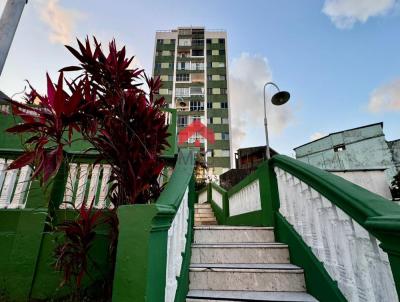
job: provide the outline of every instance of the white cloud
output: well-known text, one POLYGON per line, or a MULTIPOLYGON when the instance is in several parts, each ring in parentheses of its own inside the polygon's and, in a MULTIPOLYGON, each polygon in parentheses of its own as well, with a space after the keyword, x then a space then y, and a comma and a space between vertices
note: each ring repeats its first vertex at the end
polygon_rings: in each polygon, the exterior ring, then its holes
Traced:
POLYGON ((347 29, 352 28, 355 23, 358 22, 364 23, 371 17, 384 15, 395 8, 396 4, 396 0, 325 0, 324 5, 322 10, 324 14, 330 17, 335 26, 341 29, 347 29))
POLYGON ((47 0, 45 1, 40 1, 37 7, 39 11, 40 18, 43 22, 49 26, 50 30, 49 36, 49 40, 53 43, 69 44, 73 40, 75 32, 74 33, 75 23, 84 16, 83 14, 75 10, 66 9, 61 6, 58 0, 47 0))
MULTIPOLYGON (((230 82, 229 82, 231 110, 231 115, 233 146, 233 150, 236 150, 247 135, 252 135, 249 131, 250 128, 264 128, 263 115, 263 87, 265 83, 272 80, 272 75, 267 59, 257 55, 251 55, 246 53, 242 53, 239 58, 234 59, 230 71, 230 82)), ((267 112, 269 133, 273 135, 279 135, 292 122, 293 118, 292 110, 289 104, 282 106, 274 106, 269 102, 267 102, 267 112)), ((259 145, 265 144, 265 140, 261 140, 259 145)), ((270 91, 275 94, 275 90, 266 88, 270 91)))
POLYGON ((374 90, 371 94, 368 105, 368 110, 374 113, 383 112, 388 111, 386 112, 400 111, 400 78, 398 78, 389 83, 382 86, 374 90))
POLYGON ((311 141, 313 141, 321 138, 327 135, 325 133, 317 132, 316 132, 314 133, 310 136, 311 141))

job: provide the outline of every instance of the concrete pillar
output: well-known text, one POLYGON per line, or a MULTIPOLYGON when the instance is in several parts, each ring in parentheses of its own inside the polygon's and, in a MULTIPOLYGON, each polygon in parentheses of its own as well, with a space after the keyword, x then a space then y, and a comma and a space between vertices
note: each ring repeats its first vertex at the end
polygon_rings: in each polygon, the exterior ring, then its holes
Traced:
POLYGON ((5 7, 0 20, 0 75, 1 75, 8 53, 21 16, 25 5, 27 2, 27 0, 8 0, 5 7))

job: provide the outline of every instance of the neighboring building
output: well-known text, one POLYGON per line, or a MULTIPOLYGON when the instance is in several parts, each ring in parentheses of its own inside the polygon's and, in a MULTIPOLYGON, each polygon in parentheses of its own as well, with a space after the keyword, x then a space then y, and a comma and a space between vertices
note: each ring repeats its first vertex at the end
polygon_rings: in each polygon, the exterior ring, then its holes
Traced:
MULTIPOLYGON (((252 171, 256 169, 259 165, 261 163, 266 160, 266 145, 262 146, 258 146, 254 147, 242 148, 238 149, 235 155, 235 163, 237 169, 244 169, 252 171)), ((270 148, 270 153, 271 157, 278 153, 274 149, 270 148)))
MULTIPOLYGON (((388 142, 385 138, 383 131, 383 123, 377 123, 356 128, 333 133, 319 139, 295 148, 296 158, 302 161, 326 170, 332 170, 344 172, 351 170, 363 170, 363 173, 356 173, 365 178, 365 174, 368 170, 375 175, 377 170, 385 169, 386 181, 387 186, 400 168, 400 140, 388 142)), ((372 191, 376 191, 371 183, 371 186, 362 185, 372 191)), ((352 181, 361 185, 361 181, 352 181)))
POLYGON ((227 36, 225 31, 209 31, 201 27, 179 27, 178 29, 156 32, 155 51, 153 65, 153 75, 161 78, 163 85, 159 93, 166 98, 169 107, 178 109, 178 133, 195 120, 199 120, 215 133, 215 141, 212 145, 201 134, 195 134, 179 146, 196 146, 200 143, 200 150, 207 153, 206 160, 210 175, 219 175, 228 170, 231 166, 230 106, 228 89, 227 50, 227 36))
MULTIPOLYGON (((235 155, 235 169, 231 169, 228 171, 220 175, 220 186, 227 190, 234 186, 254 171, 262 162, 266 160, 266 145, 262 146, 258 146, 254 147, 242 148, 238 149, 235 155)), ((273 156, 278 154, 274 149, 270 148, 270 155, 273 156)))

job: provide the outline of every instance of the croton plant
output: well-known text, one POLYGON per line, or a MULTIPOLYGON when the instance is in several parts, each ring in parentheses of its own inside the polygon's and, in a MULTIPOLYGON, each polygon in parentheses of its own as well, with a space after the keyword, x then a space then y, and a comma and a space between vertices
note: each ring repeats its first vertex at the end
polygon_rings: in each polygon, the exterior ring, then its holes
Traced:
MULTIPOLYGON (((165 106, 165 100, 157 94, 162 83, 159 78, 148 78, 143 70, 131 68, 133 57, 127 57, 125 47, 118 49, 114 40, 108 45, 108 52, 104 53, 100 44, 94 37, 92 45, 87 37, 84 43, 78 40, 78 48, 66 47, 79 62, 78 66, 69 66, 61 69, 56 84, 47 76, 47 95, 42 95, 29 84, 30 90, 24 103, 11 100, 13 114, 21 118, 21 123, 7 130, 8 132, 29 137, 24 143, 26 151, 10 165, 8 169, 20 168, 26 165, 31 165, 34 172, 32 178, 38 178, 42 184, 47 183, 56 175, 65 159, 64 149, 74 143, 74 139, 80 137, 89 142, 98 155, 94 163, 103 162, 110 165, 112 174, 110 180, 109 199, 116 208, 123 204, 146 203, 156 199, 160 193, 160 187, 157 180, 164 165, 160 155, 167 146, 167 127, 164 114, 161 109, 165 106), (66 72, 73 78, 69 81, 65 76, 66 72)), ((101 221, 111 221, 100 217, 105 214, 91 213, 97 209, 77 209, 78 214, 76 220, 63 223, 55 229, 64 234, 65 241, 55 249, 56 268, 64 272, 65 283, 75 279, 79 288, 83 276, 87 271, 87 257, 94 237, 93 232, 101 221)), ((112 242, 115 246, 116 223, 112 222, 112 242)))

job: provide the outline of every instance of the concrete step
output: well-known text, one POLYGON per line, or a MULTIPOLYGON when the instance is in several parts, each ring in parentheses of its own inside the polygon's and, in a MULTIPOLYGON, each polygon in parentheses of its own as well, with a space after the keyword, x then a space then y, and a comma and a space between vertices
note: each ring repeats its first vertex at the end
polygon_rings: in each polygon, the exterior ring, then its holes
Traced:
POLYGON ((222 291, 196 290, 190 290, 187 296, 186 302, 215 302, 219 301, 230 302, 236 301, 239 302, 250 301, 259 302, 263 301, 296 302, 318 302, 315 298, 308 294, 303 292, 266 292, 244 291, 230 291, 226 290, 222 291))
POLYGON ((243 243, 245 244, 234 243, 204 244, 194 243, 192 246, 192 252, 191 263, 213 263, 217 264, 232 263, 289 263, 289 253, 287 245, 278 243, 243 243))
POLYGON ((201 204, 194 204, 194 209, 211 209, 211 205, 208 203, 205 203, 201 204))
POLYGON ((193 214, 196 215, 194 216, 199 218, 206 217, 214 217, 215 219, 214 213, 210 212, 211 213, 197 213, 193 214))
POLYGON ((215 226, 209 227, 196 227, 194 234, 194 243, 248 243, 250 242, 255 243, 260 242, 258 243, 266 242, 270 243, 275 241, 274 235, 274 231, 272 227, 248 227, 215 226))
POLYGON ((195 221, 194 225, 196 226, 211 225, 216 225, 219 223, 215 220, 211 221, 195 221))
POLYGON ((195 220, 202 221, 216 221, 216 219, 213 215, 212 217, 208 216, 209 217, 197 217, 197 219, 195 220))
POLYGON ((306 290, 303 272, 302 268, 289 264, 255 264, 251 265, 245 264, 240 265, 234 264, 228 264, 216 266, 212 264, 195 264, 190 267, 189 275, 190 281, 189 289, 206 290, 231 290, 254 291, 276 291, 303 292, 306 290))
POLYGON ((202 213, 213 213, 213 211, 211 207, 209 208, 203 208, 195 209, 195 214, 202 213))

